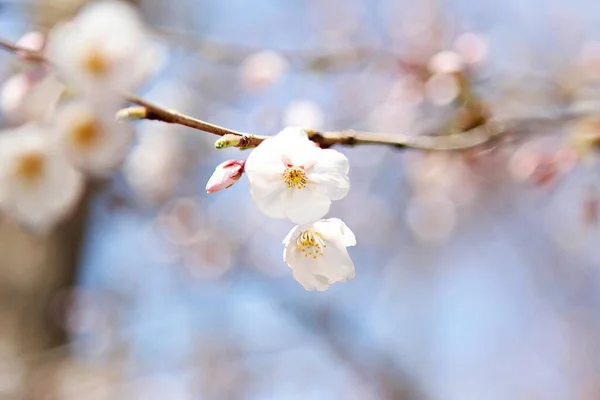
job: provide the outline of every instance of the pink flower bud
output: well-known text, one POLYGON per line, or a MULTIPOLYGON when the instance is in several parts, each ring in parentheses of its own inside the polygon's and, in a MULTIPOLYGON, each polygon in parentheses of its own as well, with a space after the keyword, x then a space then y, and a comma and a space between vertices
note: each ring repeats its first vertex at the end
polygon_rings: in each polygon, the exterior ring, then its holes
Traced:
POLYGON ((232 160, 228 160, 218 165, 209 180, 206 187, 207 193, 211 194, 227 188, 233 185, 243 175, 245 160, 240 161, 232 160))

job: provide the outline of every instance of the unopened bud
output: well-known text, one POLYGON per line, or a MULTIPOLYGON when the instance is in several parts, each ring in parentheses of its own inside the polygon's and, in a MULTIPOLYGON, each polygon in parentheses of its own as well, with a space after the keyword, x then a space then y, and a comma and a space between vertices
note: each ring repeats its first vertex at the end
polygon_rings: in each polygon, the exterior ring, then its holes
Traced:
POLYGON ((210 194, 223 190, 231 186, 240 179, 244 171, 245 160, 240 161, 232 160, 228 160, 218 165, 209 180, 206 186, 206 192, 210 194))

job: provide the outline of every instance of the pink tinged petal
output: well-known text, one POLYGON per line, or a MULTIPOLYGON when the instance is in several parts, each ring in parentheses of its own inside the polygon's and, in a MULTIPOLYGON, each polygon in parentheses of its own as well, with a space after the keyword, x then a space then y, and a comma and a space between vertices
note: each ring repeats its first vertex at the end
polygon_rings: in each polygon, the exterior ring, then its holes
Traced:
MULTIPOLYGON (((17 41, 16 45, 31 51, 41 51, 43 47, 45 42, 45 38, 43 33, 35 31, 33 31, 25 34, 17 41)), ((22 55, 26 58, 26 53, 22 55)))
POLYGON ((16 74, 9 78, 3 83, 0 96, 0 106, 4 114, 9 115, 17 112, 22 105, 25 97, 32 85, 26 74, 22 73, 20 74, 16 74))
POLYGON ((337 218, 332 218, 328 219, 325 219, 318 221, 313 224, 315 230, 321 234, 325 240, 339 243, 344 246, 347 247, 356 245, 356 239, 354 234, 350 228, 341 220, 337 218))
POLYGON ((324 216, 329 210, 331 203, 328 197, 323 194, 309 188, 295 189, 296 188, 287 188, 281 197, 281 206, 286 217, 296 224, 306 224, 317 220, 324 216))
POLYGON ((239 180, 244 171, 243 162, 232 160, 228 160, 218 165, 208 181, 206 187, 207 193, 211 194, 225 189, 231 186, 239 180))

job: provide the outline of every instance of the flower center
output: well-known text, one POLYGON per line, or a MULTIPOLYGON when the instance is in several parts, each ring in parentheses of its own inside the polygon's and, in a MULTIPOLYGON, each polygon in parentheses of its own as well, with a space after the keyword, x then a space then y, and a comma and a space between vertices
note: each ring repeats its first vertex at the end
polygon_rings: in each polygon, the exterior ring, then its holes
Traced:
POLYGON ((75 122, 70 132, 71 134, 71 138, 75 146, 81 149, 90 149, 100 139, 101 131, 98 122, 95 117, 83 117, 75 122))
POLYGON ((315 260, 319 255, 323 255, 324 250, 327 246, 324 242, 323 238, 319 233, 308 230, 301 233, 297 240, 297 247, 300 252, 304 254, 305 258, 310 256, 315 260))
POLYGON ((294 188, 301 189, 306 186, 307 182, 307 177, 305 172, 303 168, 298 167, 288 166, 283 174, 283 181, 287 184, 289 188, 294 188))
POLYGON ((41 153, 33 151, 28 153, 22 154, 16 161, 14 172, 17 178, 28 183, 33 184, 43 177, 45 168, 45 158, 41 153))
POLYGON ((110 67, 110 62, 104 55, 101 51, 96 48, 93 48, 86 53, 82 61, 82 65, 85 71, 86 71, 93 76, 97 77, 101 77, 106 75, 110 67))

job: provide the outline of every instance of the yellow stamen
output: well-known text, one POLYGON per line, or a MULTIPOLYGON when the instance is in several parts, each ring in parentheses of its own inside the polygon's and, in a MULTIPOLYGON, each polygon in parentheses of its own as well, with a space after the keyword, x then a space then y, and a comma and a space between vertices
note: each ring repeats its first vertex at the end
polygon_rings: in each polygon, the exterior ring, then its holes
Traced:
POLYGON ((308 230, 301 233, 297 240, 297 247, 300 252, 304 254, 305 258, 310 256, 314 259, 317 259, 318 256, 323 255, 325 247, 327 247, 322 237, 318 232, 314 232, 310 230, 308 230))
POLYGON ((301 189, 305 187, 307 183, 307 177, 305 172, 303 168, 288 166, 283 174, 283 179, 290 189, 291 188, 301 189))
POLYGON ((17 159, 14 171, 16 177, 28 183, 33 184, 43 177, 45 168, 45 160, 44 155, 38 152, 30 152, 22 155, 17 159))
POLYGON ((92 116, 80 117, 75 123, 74 123, 70 132, 72 141, 77 148, 84 149, 88 149, 94 146, 100 138, 101 134, 101 128, 96 118, 92 116))
POLYGON ((110 66, 110 62, 101 51, 96 48, 93 48, 85 54, 82 63, 84 69, 91 75, 96 77, 100 77, 104 76, 108 73, 110 66))

